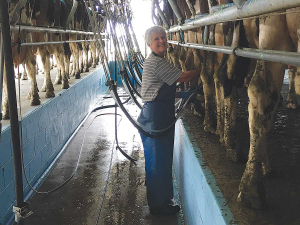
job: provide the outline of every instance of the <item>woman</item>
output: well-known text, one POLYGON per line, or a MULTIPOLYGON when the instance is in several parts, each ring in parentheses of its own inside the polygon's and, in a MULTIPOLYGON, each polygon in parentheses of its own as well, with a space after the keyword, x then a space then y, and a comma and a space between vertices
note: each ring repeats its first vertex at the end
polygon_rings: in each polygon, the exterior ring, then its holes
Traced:
MULTIPOLYGON (((159 130, 169 126, 175 118, 175 107, 176 83, 189 81, 199 75, 200 70, 194 70, 185 73, 171 64, 164 58, 168 46, 165 29, 160 26, 154 26, 147 30, 145 36, 146 41, 152 52, 146 60, 143 66, 142 89, 141 93, 144 104, 137 121, 151 130, 159 130)), ((155 215, 171 215, 175 214, 180 210, 179 206, 174 204, 173 197, 172 168, 174 137, 174 125, 165 135, 154 139, 140 133, 144 149, 146 178, 147 196, 148 204, 150 208, 150 212, 155 215)), ((187 98, 192 92, 180 92, 178 96, 187 98)))

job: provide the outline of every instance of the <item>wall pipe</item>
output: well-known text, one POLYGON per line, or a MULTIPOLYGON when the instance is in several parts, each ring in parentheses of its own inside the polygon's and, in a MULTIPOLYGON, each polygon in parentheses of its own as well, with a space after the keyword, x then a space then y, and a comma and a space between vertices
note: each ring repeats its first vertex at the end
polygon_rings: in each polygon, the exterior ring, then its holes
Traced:
POLYGON ((300 0, 265 0, 263 1, 248 1, 243 4, 239 10, 237 6, 233 6, 226 8, 222 10, 194 20, 181 25, 170 28, 167 32, 176 32, 180 30, 187 30, 197 28, 202 26, 215 24, 223 22, 232 21, 238 20, 246 18, 274 12, 290 8, 299 7, 300 5, 300 0))
MULTIPOLYGON (((10 116, 11 135, 13 151, 14 169, 15 191, 16 207, 21 214, 22 208, 26 205, 24 201, 23 190, 22 172, 21 153, 20 143, 19 126, 17 107, 17 103, 15 86, 14 71, 11 44, 10 30, 8 10, 8 4, 6 0, 0 0, 0 12, 2 28, 2 37, 4 50, 5 64, 7 84, 10 116)), ((15 219, 18 224, 23 224, 22 216, 15 210, 15 219)))
POLYGON ((168 43, 197 49, 223 53, 228 54, 234 54, 238 56, 249 58, 258 59, 269 61, 282 63, 290 65, 299 67, 300 65, 300 54, 295 52, 287 52, 283 51, 267 50, 258 49, 244 48, 237 48, 226 46, 206 45, 202 44, 188 43, 183 44, 179 42, 175 41, 168 41, 168 43))
POLYGON ((176 2, 176 0, 168 0, 169 3, 179 22, 179 24, 182 24, 183 20, 183 17, 181 12, 176 2))

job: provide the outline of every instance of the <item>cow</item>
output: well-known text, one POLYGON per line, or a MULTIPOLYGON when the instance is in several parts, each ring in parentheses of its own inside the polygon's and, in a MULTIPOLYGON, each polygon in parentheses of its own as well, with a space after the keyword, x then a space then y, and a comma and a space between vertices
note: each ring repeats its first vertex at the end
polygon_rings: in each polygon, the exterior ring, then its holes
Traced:
MULTIPOLYGON (((50 98, 55 96, 53 84, 51 80, 50 73, 50 58, 52 54, 54 55, 57 63, 58 72, 56 77, 55 84, 62 84, 62 89, 67 89, 69 86, 68 81, 68 77, 65 71, 64 54, 64 48, 63 44, 51 44, 49 45, 39 45, 37 49, 38 53, 41 57, 42 62, 44 69, 44 73, 45 77, 43 86, 41 90, 46 92, 45 97, 50 98)), ((35 4, 32 17, 32 24, 35 26, 42 26, 59 27, 61 23, 61 1, 56 1, 48 0, 46 1, 36 1, 35 4)), ((34 42, 52 42, 62 41, 62 36, 58 33, 33 33, 34 42)))
MULTIPOLYGON (((11 31, 11 39, 13 43, 12 50, 13 62, 15 66, 16 66, 25 62, 30 80, 30 90, 28 96, 31 105, 39 105, 40 101, 38 93, 38 89, 36 81, 36 59, 33 51, 33 47, 27 46, 23 46, 21 47, 17 44, 21 42, 17 40, 25 40, 29 42, 32 41, 32 34, 28 32, 20 31, 22 32, 15 31, 11 31)), ((25 5, 20 6, 17 1, 11 1, 9 11, 10 19, 14 25, 18 21, 23 24, 31 24, 31 17, 34 5, 34 1, 28 0, 25 5)), ((3 96, 2 119, 9 119, 9 110, 7 92, 6 80, 6 76, 4 76, 3 96)))
MULTIPOLYGON (((80 78, 80 70, 88 71, 88 50, 89 46, 86 42, 69 44, 67 43, 61 44, 41 45, 32 47, 30 46, 19 46, 20 40, 28 42, 35 42, 64 41, 82 39, 86 38, 82 35, 78 38, 68 34, 27 32, 23 31, 12 31, 11 35, 14 46, 12 47, 14 64, 15 66, 26 63, 26 68, 31 81, 30 90, 28 95, 31 105, 39 105, 40 103, 36 80, 37 64, 35 55, 39 54, 44 68, 45 80, 41 91, 46 91, 46 97, 55 97, 54 90, 50 75, 50 57, 54 54, 57 64, 58 73, 54 84, 62 84, 62 88, 65 89, 69 88, 68 80, 70 72, 69 70, 70 66, 71 48, 73 51, 73 68, 78 68, 80 58, 81 63, 81 69, 76 71, 76 78, 80 78), (79 59, 79 53, 83 54, 78 49, 78 45, 84 52, 84 59, 81 55, 79 59)), ((24 25, 45 26, 69 28, 83 29, 87 30, 88 26, 87 18, 84 6, 80 0, 79 9, 72 23, 66 24, 69 14, 71 10, 73 1, 69 0, 63 1, 56 1, 48 0, 44 1, 38 0, 21 1, 11 0, 9 9, 10 21, 12 25, 19 23, 24 25)), ((4 82, 3 109, 3 119, 8 119, 9 117, 6 81, 4 82)), ((94 66, 99 62, 99 53, 94 42, 92 49, 92 58, 94 66)), ((89 38, 88 34, 86 37, 89 38)))
MULTIPOLYGON (((271 167, 268 155, 267 146, 267 134, 271 129, 274 116, 280 100, 280 94, 283 82, 284 75, 287 65, 278 63, 263 61, 265 60, 257 60, 254 73, 249 84, 248 90, 249 104, 248 108, 249 114, 250 146, 247 165, 240 183, 238 200, 254 208, 263 208, 266 206, 265 193, 263 182, 263 177, 267 175, 271 172, 271 167)), ((299 21, 300 15, 295 9, 289 9, 286 14, 268 15, 259 18, 258 28, 254 26, 249 26, 247 33, 254 33, 259 29, 258 42, 259 49, 269 49, 283 51, 291 51, 298 48, 299 38, 300 25, 299 21)), ((291 76, 290 93, 289 97, 292 99, 291 94, 299 93, 299 85, 298 80, 293 78, 299 77, 299 68, 292 68, 289 72, 291 76)))
MULTIPOLYGON (((300 52, 300 43, 299 45, 300 39, 300 14, 296 12, 299 11, 300 7, 298 7, 298 8, 286 10, 287 14, 286 15, 287 24, 290 36, 293 42, 294 46, 293 51, 295 51, 300 52)), ((297 99, 297 93, 299 96, 300 92, 300 68, 293 67, 289 67, 288 73, 289 77, 289 86, 288 103, 288 107, 292 109, 294 109, 298 106, 297 99)))

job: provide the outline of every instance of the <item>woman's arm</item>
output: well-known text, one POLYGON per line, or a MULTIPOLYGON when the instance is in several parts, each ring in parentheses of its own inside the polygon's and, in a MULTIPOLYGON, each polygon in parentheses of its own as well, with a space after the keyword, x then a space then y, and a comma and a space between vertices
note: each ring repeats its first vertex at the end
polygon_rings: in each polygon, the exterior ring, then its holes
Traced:
POLYGON ((186 82, 191 80, 200 74, 201 70, 201 68, 199 68, 199 69, 186 72, 183 72, 180 77, 175 81, 177 82, 186 82))

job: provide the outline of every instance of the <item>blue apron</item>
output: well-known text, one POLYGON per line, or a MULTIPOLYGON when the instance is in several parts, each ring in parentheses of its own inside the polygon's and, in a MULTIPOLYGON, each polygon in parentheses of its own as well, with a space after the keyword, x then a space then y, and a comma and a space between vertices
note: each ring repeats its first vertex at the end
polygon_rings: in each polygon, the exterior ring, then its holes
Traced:
MULTIPOLYGON (((164 202, 173 199, 172 165, 173 159, 174 135, 174 125, 164 136, 154 139, 140 133, 144 149, 145 160, 146 182, 148 206, 152 207, 158 207, 162 206, 164 202)), ((159 91, 157 96, 154 101, 146 102, 142 108, 141 112, 137 120, 143 125, 152 130, 159 130, 167 127, 175 120, 175 98, 176 86, 175 83, 170 86, 164 84, 159 91)))

